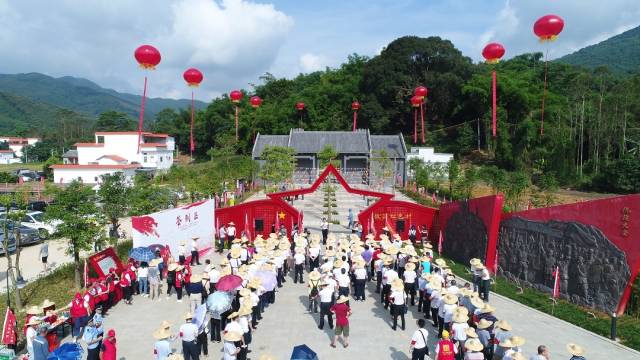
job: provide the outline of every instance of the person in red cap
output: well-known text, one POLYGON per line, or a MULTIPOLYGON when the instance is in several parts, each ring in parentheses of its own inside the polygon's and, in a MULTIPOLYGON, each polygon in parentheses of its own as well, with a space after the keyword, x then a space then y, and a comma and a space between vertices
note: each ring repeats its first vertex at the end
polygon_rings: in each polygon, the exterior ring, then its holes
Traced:
POLYGON ((72 318, 73 327, 72 334, 74 338, 74 342, 76 342, 82 334, 82 331, 88 320, 90 312, 89 305, 85 303, 82 295, 78 292, 76 292, 75 296, 70 305, 70 314, 72 318))
POLYGON ((100 350, 100 360, 116 360, 117 358, 116 338, 116 334, 114 329, 108 330, 106 339, 102 343, 100 350))

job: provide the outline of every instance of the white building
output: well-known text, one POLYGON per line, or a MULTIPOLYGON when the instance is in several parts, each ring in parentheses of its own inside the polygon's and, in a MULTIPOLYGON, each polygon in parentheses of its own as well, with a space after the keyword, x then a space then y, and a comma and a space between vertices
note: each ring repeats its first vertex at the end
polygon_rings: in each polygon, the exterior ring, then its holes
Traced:
POLYGON ((23 154, 22 149, 27 145, 33 145, 41 140, 40 138, 32 137, 23 138, 19 137, 4 136, 0 136, 0 142, 7 142, 11 150, 15 153, 15 157, 21 158, 23 154))
POLYGON ((59 183, 68 183, 77 179, 84 183, 93 184, 99 183, 101 175, 110 174, 117 172, 123 172, 128 179, 133 178, 136 170, 166 171, 173 165, 173 153, 175 149, 175 140, 166 134, 143 133, 138 150, 138 132, 96 132, 94 143, 75 143, 76 150, 65 153, 64 157, 64 164, 55 165, 51 167, 54 171, 54 182, 59 183))
POLYGON ((8 164, 19 163, 21 162, 20 158, 16 158, 14 150, 8 149, 6 150, 0 150, 0 164, 8 164))
POLYGON ((418 158, 422 159, 424 163, 443 164, 447 164, 454 158, 454 154, 442 153, 435 153, 434 148, 430 147, 412 147, 410 152, 406 156, 407 162, 413 158, 418 158))

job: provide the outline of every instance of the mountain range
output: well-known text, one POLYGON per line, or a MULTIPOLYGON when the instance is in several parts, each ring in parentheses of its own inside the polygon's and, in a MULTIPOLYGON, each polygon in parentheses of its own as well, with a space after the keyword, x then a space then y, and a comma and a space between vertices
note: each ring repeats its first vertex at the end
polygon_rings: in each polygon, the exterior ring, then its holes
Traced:
POLYGON ((557 61, 593 69, 602 66, 607 67, 612 73, 621 74, 640 73, 640 26, 638 26, 594 45, 588 46, 573 53, 559 58, 557 61))
MULTIPOLYGON (((116 111, 125 113, 135 119, 138 117, 141 100, 141 96, 125 93, 121 93, 111 89, 106 89, 87 79, 68 76, 56 78, 39 73, 25 73, 21 74, 0 74, 0 131, 6 132, 20 124, 28 128, 45 130, 56 126, 55 117, 51 115, 65 109, 74 112, 78 116, 93 120, 100 114, 107 111, 116 111)), ((180 99, 148 98, 145 104, 145 118, 151 119, 160 111, 165 108, 182 109, 190 106, 192 100, 180 99)), ((196 108, 204 108, 206 104, 200 101, 196 101, 196 108)))

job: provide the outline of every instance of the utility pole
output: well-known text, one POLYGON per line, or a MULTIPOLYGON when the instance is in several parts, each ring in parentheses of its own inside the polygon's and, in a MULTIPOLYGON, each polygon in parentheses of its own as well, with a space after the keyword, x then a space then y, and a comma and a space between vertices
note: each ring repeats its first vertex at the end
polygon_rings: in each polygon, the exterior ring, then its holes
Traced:
POLYGON ((480 129, 479 118, 476 119, 477 125, 477 149, 480 150, 480 129))

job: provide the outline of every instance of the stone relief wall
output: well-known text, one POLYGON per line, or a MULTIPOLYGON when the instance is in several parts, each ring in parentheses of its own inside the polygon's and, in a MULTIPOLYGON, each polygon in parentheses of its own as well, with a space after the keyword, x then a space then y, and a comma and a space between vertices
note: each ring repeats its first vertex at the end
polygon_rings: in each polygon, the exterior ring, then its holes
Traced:
POLYGON ((472 258, 478 258, 484 261, 488 239, 487 230, 482 220, 475 214, 470 212, 466 203, 461 202, 460 210, 452 215, 448 221, 444 230, 445 241, 443 243, 443 253, 448 257, 465 264, 472 258))
POLYGON ((550 292, 553 286, 553 270, 559 265, 561 280, 561 296, 575 303, 609 312, 614 311, 630 277, 630 270, 625 254, 619 249, 596 227, 574 222, 539 222, 516 217, 501 221, 498 249, 499 272, 506 277, 544 291, 550 292))

